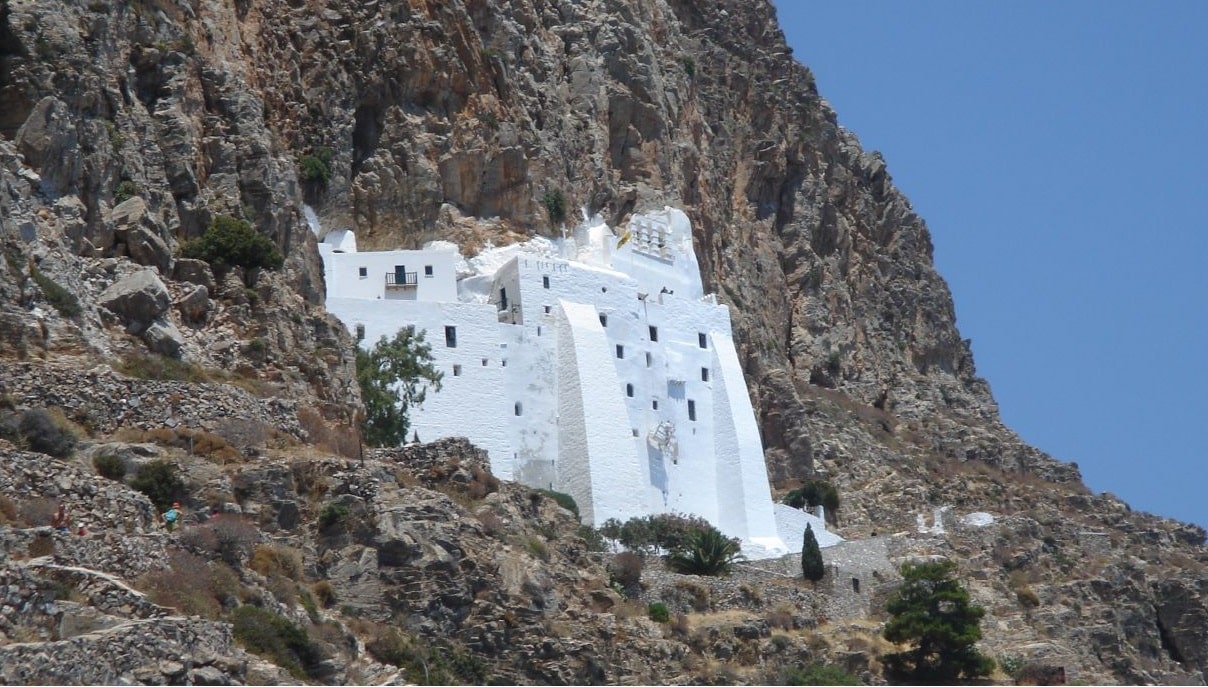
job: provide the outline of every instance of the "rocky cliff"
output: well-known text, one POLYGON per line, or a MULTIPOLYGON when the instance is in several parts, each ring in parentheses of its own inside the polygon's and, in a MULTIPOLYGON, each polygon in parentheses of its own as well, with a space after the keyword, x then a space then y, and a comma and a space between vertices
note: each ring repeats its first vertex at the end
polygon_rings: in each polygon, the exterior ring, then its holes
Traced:
MULTIPOLYGON (((998 656, 1061 665, 1087 681, 1205 680, 1207 631, 1203 530, 1133 512, 1111 496, 1087 494, 1075 469, 1023 444, 1001 421, 957 328, 950 295, 932 263, 925 223, 893 185, 885 160, 863 150, 819 94, 806 67, 794 62, 768 3, 741 0, 0 0, 0 350, 7 403, 14 415, 41 406, 56 410, 86 444, 109 444, 123 431, 195 457, 199 439, 217 447, 187 473, 197 507, 222 501, 306 554, 297 581, 326 578, 351 602, 332 611, 347 636, 325 638, 333 652, 321 680, 385 679, 380 663, 353 668, 366 641, 388 641, 376 625, 358 633, 353 621, 401 625, 414 637, 453 636, 510 681, 587 681, 622 677, 660 682, 747 664, 776 650, 754 642, 716 650, 635 622, 617 630, 601 615, 615 600, 557 566, 590 567, 569 539, 552 562, 535 555, 535 583, 506 566, 482 578, 476 570, 499 544, 456 544, 481 535, 472 522, 439 532, 419 522, 469 519, 463 507, 426 495, 411 503, 394 491, 356 494, 352 482, 383 483, 386 456, 356 480, 338 479, 356 499, 341 506, 374 510, 367 531, 327 539, 290 484, 298 451, 355 454, 346 437, 357 401, 349 336, 322 309, 322 272, 301 205, 309 202, 326 227, 355 227, 363 247, 413 247, 433 237, 472 246, 558 232, 580 206, 619 225, 631 212, 671 204, 685 209, 708 286, 730 306, 777 493, 824 476, 841 489, 840 533, 887 542, 885 560, 925 554, 959 558, 977 596, 989 608, 986 645, 998 656), (214 271, 180 247, 216 217, 243 218, 285 256, 282 268, 214 271), (649 634, 652 641, 596 647, 540 644, 533 623, 570 622, 582 632, 649 634), (477 597, 480 591, 562 589, 573 600, 477 597), (402 573, 396 557, 412 546, 434 562, 402 573), (990 513, 991 524, 961 525, 967 513, 990 513), (647 665, 652 656, 677 658, 664 673, 647 665), (377 563, 368 588, 352 580, 377 563), (562 196, 568 218, 545 200, 562 196)), ((817 655, 841 660, 843 644, 873 661, 851 663, 875 680, 875 648, 825 618, 877 622, 875 604, 865 602, 821 612, 823 601, 785 597, 800 618, 792 631, 833 639, 817 655)), ((148 661, 132 660, 95 679, 250 679, 220 627, 197 625, 208 659, 131 675, 148 661)), ((560 542, 565 523, 548 522, 543 542, 560 542)), ((51 565, 80 566, 90 562, 62 551, 51 565)), ((94 561, 95 569, 124 579, 135 573, 94 561)), ((290 593, 269 603, 262 592, 245 592, 288 612, 290 593)), ((268 582, 244 575, 242 589, 264 590, 268 582)), ((147 523, 111 517, 113 526, 147 529, 147 523)), ((521 518, 524 496, 513 494, 510 517, 521 518)))

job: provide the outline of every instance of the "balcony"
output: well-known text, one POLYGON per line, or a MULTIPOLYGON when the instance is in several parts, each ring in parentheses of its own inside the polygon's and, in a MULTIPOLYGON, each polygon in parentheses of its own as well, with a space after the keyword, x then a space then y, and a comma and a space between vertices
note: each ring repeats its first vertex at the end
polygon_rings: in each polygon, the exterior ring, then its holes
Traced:
POLYGON ((387 290, 404 289, 413 289, 417 287, 418 281, 418 272, 388 272, 385 276, 385 285, 387 290))

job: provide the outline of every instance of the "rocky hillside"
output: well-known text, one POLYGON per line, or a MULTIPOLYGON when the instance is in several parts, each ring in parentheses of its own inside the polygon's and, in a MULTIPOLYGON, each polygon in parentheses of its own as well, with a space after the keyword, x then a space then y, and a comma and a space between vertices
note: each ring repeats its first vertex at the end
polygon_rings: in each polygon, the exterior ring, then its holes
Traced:
POLYGON ((1063 666, 1074 680, 1109 681, 1205 681, 1208 609, 1203 529, 1132 512, 1115 497, 1087 493, 1076 469, 1025 445, 1005 426, 958 330, 948 289, 932 266, 930 236, 876 153, 864 151, 818 94, 809 71, 794 61, 768 3, 744 0, 430 1, 0 0, 0 338, 7 418, 46 407, 82 441, 68 463, 8 447, 4 462, 36 461, 73 475, 52 484, 35 480, 11 498, 8 575, 75 600, 7 602, 29 617, 3 632, 14 658, 66 641, 93 656, 101 650, 61 628, 68 601, 108 618, 97 642, 132 631, 204 648, 186 667, 170 645, 70 680, 250 680, 271 668, 229 643, 235 607, 257 604, 308 625, 326 652, 301 674, 327 681, 389 679, 380 655, 429 655, 438 636, 457 640, 441 654, 515 681, 685 681, 773 679, 747 668, 825 657, 875 681, 877 604, 793 589, 778 603, 793 609, 789 628, 811 650, 783 661, 762 629, 737 644, 716 629, 720 612, 769 622, 770 609, 724 595, 675 630, 619 617, 600 561, 582 549, 572 524, 511 485, 497 491, 504 535, 481 532, 482 505, 448 500, 393 474, 389 455, 349 467, 334 456, 357 456, 349 428, 357 403, 349 336, 322 308, 322 273, 301 204, 314 207, 325 226, 352 226, 367 247, 409 247, 437 237, 475 245, 557 232, 581 206, 618 224, 634 211, 676 204, 691 216, 706 282, 730 304, 777 494, 820 476, 840 487, 839 532, 881 546, 875 562, 848 561, 844 572, 874 571, 888 583, 902 556, 939 554, 956 558, 987 613, 985 648, 1011 666, 1029 662, 1063 666), (179 546, 148 523, 145 497, 92 476, 91 456, 114 441, 159 448, 117 451, 137 464, 141 451, 183 462, 193 510, 228 503, 259 532, 233 563, 205 545, 179 546), (144 575, 38 530, 45 500, 62 495, 96 512, 88 518, 143 541, 160 563, 188 555, 227 565, 226 594, 195 608, 178 599, 103 605, 98 596, 156 592, 144 575), (281 269, 218 269, 182 256, 182 247, 222 216, 245 220, 284 254, 281 269), (351 508, 373 513, 372 523, 337 535, 321 532, 323 498, 299 492, 295 468, 304 463, 351 508), (299 551, 302 562, 285 584, 249 567, 255 544, 299 551), (326 580, 334 590, 334 608, 307 611, 295 590, 326 580), (540 542, 516 565, 498 563, 530 540, 540 542), (554 217, 544 199, 564 196, 570 217, 554 217))

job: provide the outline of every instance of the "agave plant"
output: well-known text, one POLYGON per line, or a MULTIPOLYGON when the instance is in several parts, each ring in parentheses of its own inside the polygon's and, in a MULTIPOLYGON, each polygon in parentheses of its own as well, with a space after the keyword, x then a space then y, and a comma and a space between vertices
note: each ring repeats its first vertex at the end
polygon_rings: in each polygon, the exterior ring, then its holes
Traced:
POLYGON ((718 576, 729 574, 733 564, 742 559, 739 541, 727 537, 717 530, 711 528, 707 530, 699 530, 690 534, 684 547, 673 552, 666 557, 667 564, 673 571, 683 574, 718 576))

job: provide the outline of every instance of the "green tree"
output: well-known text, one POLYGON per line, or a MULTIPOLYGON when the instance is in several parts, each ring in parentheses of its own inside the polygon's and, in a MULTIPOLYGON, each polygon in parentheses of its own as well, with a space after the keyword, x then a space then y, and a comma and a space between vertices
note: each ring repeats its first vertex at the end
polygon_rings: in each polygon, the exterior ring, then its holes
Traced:
POLYGON ((820 480, 812 480, 801 487, 793 490, 786 494, 783 500, 785 504, 795 508, 815 507, 821 505, 825 508, 828 522, 835 522, 841 503, 838 491, 833 485, 826 481, 820 480))
POLYGON ((182 499, 186 493, 186 486, 183 480, 179 477, 177 466, 173 463, 166 460, 155 460, 141 466, 130 483, 131 487, 147 495, 160 513, 166 511, 174 502, 182 499))
POLYGON ((545 192, 543 196, 543 202, 547 210, 548 215, 552 224, 557 225, 562 224, 566 218, 566 201, 565 196, 560 189, 553 189, 545 192))
POLYGON ((182 255, 187 258, 200 259, 209 263, 216 272, 221 273, 232 267, 279 269, 283 263, 283 257, 276 245, 267 237, 255 230, 248 222, 227 216, 216 216, 205 233, 201 236, 187 241, 182 247, 182 255))
POLYGON ((820 547, 814 534, 811 525, 807 523, 807 528, 804 533, 802 555, 802 573, 804 578, 812 582, 816 582, 824 577, 825 569, 820 547))
POLYGON ((729 574, 734 563, 741 560, 740 545, 738 541, 727 537, 719 531, 712 528, 708 530, 699 530, 691 533, 682 549, 673 551, 665 559, 669 567, 675 572, 683 574, 714 576, 723 576, 729 574))
POLYGON ((404 328, 398 331, 392 340, 382 336, 372 349, 367 351, 358 346, 356 354, 356 374, 366 412, 362 425, 364 441, 373 446, 396 446, 404 442, 409 426, 408 410, 424 401, 428 384, 439 391, 442 374, 431 363, 430 347, 425 343, 423 333, 404 328))
POLYGON ((970 602, 970 595, 954 576, 956 564, 950 561, 906 565, 901 570, 904 582, 885 608, 893 616, 884 629, 884 638, 897 644, 913 643, 913 648, 884 656, 883 660, 889 680, 903 684, 951 684, 963 678, 974 678, 987 675, 993 670, 994 661, 977 651, 975 644, 981 637, 980 622, 985 610, 970 602))

